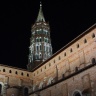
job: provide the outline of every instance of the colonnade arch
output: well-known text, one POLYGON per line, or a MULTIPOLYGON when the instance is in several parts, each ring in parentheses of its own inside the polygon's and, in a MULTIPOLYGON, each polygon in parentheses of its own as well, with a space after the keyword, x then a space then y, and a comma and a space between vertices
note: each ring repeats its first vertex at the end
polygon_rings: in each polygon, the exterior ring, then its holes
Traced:
POLYGON ((74 91, 72 96, 82 96, 82 95, 81 91, 77 90, 74 91))

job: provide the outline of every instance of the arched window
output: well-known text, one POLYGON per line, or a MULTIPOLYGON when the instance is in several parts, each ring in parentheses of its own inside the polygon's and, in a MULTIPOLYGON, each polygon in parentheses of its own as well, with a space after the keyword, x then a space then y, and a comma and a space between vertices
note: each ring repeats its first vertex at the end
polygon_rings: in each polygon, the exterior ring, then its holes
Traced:
POLYGON ((79 48, 79 44, 77 44, 77 48, 79 48))
POLYGON ((21 74, 23 77, 23 72, 21 74))
POLYGON ((81 96, 81 93, 79 91, 75 91, 73 95, 74 96, 81 96))
POLYGON ((2 85, 0 83, 0 94, 1 96, 2 89, 2 85))
POLYGON ((65 51, 64 56, 66 56, 66 52, 65 51))
POLYGON ((70 52, 73 52, 72 48, 71 47, 70 52))
POLYGON ((17 70, 15 73, 16 74, 18 74, 17 70))
POLYGON ((92 37, 93 38, 95 38, 95 34, 93 32, 92 37))
POLYGON ((25 96, 29 96, 28 93, 28 88, 25 87, 23 91, 23 95, 25 96))
POLYGON ((87 43, 87 41, 88 40, 84 39, 84 43, 87 43))
POLYGON ((9 73, 12 73, 11 69, 10 71, 9 69, 9 73))
POLYGON ((5 72, 5 69, 3 69, 3 72, 5 72))
POLYGON ((95 64, 96 63, 95 58, 92 58, 92 64, 95 64))
POLYGON ((29 77, 29 74, 27 72, 27 77, 29 77))

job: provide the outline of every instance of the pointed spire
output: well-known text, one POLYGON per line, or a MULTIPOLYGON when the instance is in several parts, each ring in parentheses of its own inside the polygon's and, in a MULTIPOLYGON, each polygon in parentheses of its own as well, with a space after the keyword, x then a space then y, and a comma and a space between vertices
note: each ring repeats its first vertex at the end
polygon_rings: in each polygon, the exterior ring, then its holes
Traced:
POLYGON ((38 15, 36 22, 42 21, 45 22, 45 20, 42 9, 42 3, 40 1, 40 7, 38 15))

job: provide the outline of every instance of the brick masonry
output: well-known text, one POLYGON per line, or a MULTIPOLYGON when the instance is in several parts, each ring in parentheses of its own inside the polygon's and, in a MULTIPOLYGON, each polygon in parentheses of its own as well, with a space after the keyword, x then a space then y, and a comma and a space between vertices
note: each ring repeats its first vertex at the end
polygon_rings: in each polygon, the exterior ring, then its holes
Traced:
POLYGON ((57 52, 50 58, 42 63, 36 68, 31 72, 29 72, 26 70, 21 69, 13 67, 6 66, 1 64, 0 67, 0 84, 2 87, 0 88, 1 92, 0 95, 3 96, 25 96, 24 93, 24 88, 28 88, 29 96, 72 96, 78 96, 78 95, 75 94, 79 94, 79 96, 81 96, 87 96, 83 94, 90 94, 90 96, 96 96, 96 24, 95 24, 79 36, 72 41, 57 52))

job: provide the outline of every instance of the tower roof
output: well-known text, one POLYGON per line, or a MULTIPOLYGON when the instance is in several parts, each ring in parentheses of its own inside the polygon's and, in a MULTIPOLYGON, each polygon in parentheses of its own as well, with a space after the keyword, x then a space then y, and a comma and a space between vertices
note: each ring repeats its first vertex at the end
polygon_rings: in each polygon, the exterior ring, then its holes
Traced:
POLYGON ((40 1, 40 7, 38 15, 36 22, 40 22, 41 21, 45 22, 45 20, 42 9, 42 3, 40 1))

